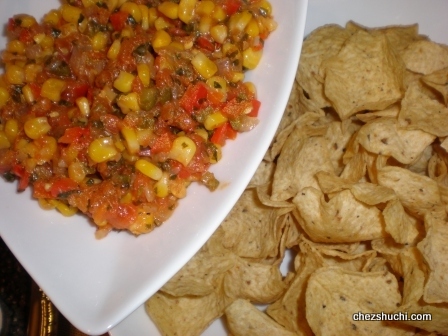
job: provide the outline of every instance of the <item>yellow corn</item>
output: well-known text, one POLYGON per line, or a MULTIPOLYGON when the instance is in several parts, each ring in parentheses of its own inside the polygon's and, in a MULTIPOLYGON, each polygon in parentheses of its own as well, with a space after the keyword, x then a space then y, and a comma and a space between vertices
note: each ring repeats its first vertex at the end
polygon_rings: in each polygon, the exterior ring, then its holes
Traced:
POLYGON ((63 215, 67 217, 73 216, 73 215, 77 213, 77 208, 69 206, 62 202, 57 200, 51 199, 47 201, 49 202, 48 203, 53 206, 63 215))
POLYGON ((231 16, 228 23, 229 29, 230 31, 243 32, 253 17, 251 13, 249 11, 245 10, 246 11, 236 13, 231 16))
POLYGON ((129 192, 125 194, 120 200, 121 203, 128 204, 132 202, 132 194, 129 192))
POLYGON ((180 136, 175 139, 173 143, 172 147, 169 153, 170 158, 178 161, 185 166, 189 166, 188 165, 194 156, 196 152, 196 146, 194 142, 189 137, 185 136, 180 136))
POLYGON ((155 22, 158 17, 157 10, 157 9, 153 7, 148 9, 148 17, 149 25, 150 27, 154 26, 155 22))
POLYGON ((184 23, 188 23, 193 19, 195 12, 195 8, 197 1, 198 0, 180 0, 179 5, 179 13, 178 15, 180 20, 184 22, 184 23))
POLYGON ((170 43, 169 47, 174 50, 178 51, 182 51, 185 50, 184 44, 183 44, 180 42, 174 41, 170 43))
POLYGON ((96 4, 96 1, 94 0, 82 0, 82 2, 83 6, 87 8, 88 7, 92 6, 96 4))
POLYGON ((33 104, 31 103, 35 102, 35 98, 32 90, 29 85, 25 85, 22 89, 22 92, 26 101, 30 104, 33 104))
POLYGON ((58 24, 60 19, 60 15, 58 11, 56 10, 51 10, 45 16, 44 15, 43 22, 51 25, 56 25, 58 24))
POLYGON ((169 192, 168 184, 169 182, 169 176, 166 172, 162 174, 162 176, 157 182, 154 187, 156 196, 162 198, 168 196, 169 192))
POLYGON ((243 72, 234 72, 232 76, 231 81, 232 83, 236 83, 239 82, 244 81, 245 76, 243 72))
POLYGON ((108 34, 103 32, 99 32, 95 34, 92 39, 92 46, 93 50, 97 51, 104 50, 107 45, 108 39, 108 34))
POLYGON ((109 11, 113 12, 118 6, 118 0, 107 0, 105 1, 107 6, 108 7, 109 11))
POLYGON ((142 15, 141 11, 139 7, 136 3, 130 2, 126 2, 122 4, 120 8, 120 11, 123 11, 129 14, 134 18, 137 23, 140 23, 142 19, 142 15))
POLYGON ((163 30, 170 27, 172 25, 162 17, 157 17, 154 22, 154 27, 155 27, 157 31, 162 30, 163 30))
POLYGON ((252 18, 246 27, 245 30, 249 37, 255 37, 259 36, 260 32, 260 30, 257 21, 253 18, 252 18))
POLYGON ((198 29, 200 33, 205 34, 209 33, 213 23, 212 18, 207 16, 204 16, 200 18, 198 29))
POLYGON ((16 65, 10 64, 9 63, 6 67, 6 71, 5 76, 6 74, 6 79, 10 84, 19 85, 24 83, 25 79, 25 74, 24 69, 16 65))
POLYGON ((78 183, 82 182, 86 176, 86 170, 83 164, 84 163, 82 163, 78 161, 73 161, 68 167, 68 177, 78 183))
POLYGON ((11 145, 10 141, 9 141, 7 136, 5 132, 4 131, 0 131, 0 149, 5 149, 10 147, 11 145))
POLYGON ((140 149, 140 144, 139 144, 135 130, 127 126, 126 126, 121 129, 121 133, 123 136, 126 142, 127 148, 129 152, 129 153, 134 154, 138 153, 140 149))
POLYGON ((114 60, 117 58, 120 51, 121 46, 121 42, 119 39, 115 39, 117 40, 114 40, 110 47, 108 51, 107 56, 109 59, 114 60))
POLYGON ((216 64, 207 57, 204 53, 200 52, 199 52, 193 57, 192 61, 191 61, 195 69, 203 78, 207 79, 211 77, 216 73, 218 69, 216 64))
POLYGON ((140 159, 135 162, 135 168, 142 173, 147 176, 154 180, 159 180, 162 178, 163 172, 161 169, 152 163, 148 161, 143 159, 140 159))
POLYGON ((198 1, 196 5, 196 13, 201 16, 207 16, 211 17, 212 14, 215 7, 215 5, 213 1, 209 0, 205 0, 201 1, 198 1))
POLYGON ((174 20, 178 18, 179 9, 179 5, 173 2, 167 1, 166 2, 162 2, 162 3, 158 5, 158 10, 163 14, 169 18, 174 20))
POLYGON ((8 51, 15 54, 24 54, 25 52, 25 47, 24 43, 19 40, 12 40, 14 41, 10 41, 7 45, 7 51, 8 51))
POLYGON ((216 25, 210 28, 210 33, 212 38, 217 42, 222 44, 223 43, 224 43, 228 35, 228 31, 227 26, 223 24, 218 24, 220 25, 216 25))
POLYGON ((252 94, 253 94, 256 98, 257 94, 255 83, 247 81, 249 82, 244 82, 244 84, 252 94))
POLYGON ((213 89, 217 90, 223 93, 223 94, 227 93, 227 82, 223 77, 219 76, 212 76, 214 77, 210 77, 206 82, 207 85, 213 89))
POLYGON ((205 129, 201 128, 196 128, 194 132, 205 140, 207 141, 208 139, 208 133, 205 129))
POLYGON ((131 92, 131 93, 124 95, 120 95, 117 100, 117 105, 119 106, 123 113, 127 114, 127 113, 139 111, 140 109, 139 100, 139 95, 135 92, 131 92))
POLYGON ((145 87, 149 86, 151 73, 150 69, 148 65, 144 63, 142 63, 137 65, 137 72, 138 76, 142 83, 145 87))
POLYGON ((80 8, 72 6, 68 4, 63 4, 61 7, 61 13, 62 17, 66 22, 70 23, 77 24, 82 13, 82 11, 80 8))
POLYGON ((152 44, 155 49, 160 48, 162 48, 167 46, 172 42, 171 37, 166 31, 162 30, 158 30, 154 35, 152 42, 152 44))
POLYGON ((263 0, 261 2, 260 0, 259 6, 262 10, 263 9, 267 17, 268 16, 272 14, 272 6, 269 1, 263 0))
POLYGON ((148 30, 150 26, 149 17, 149 9, 147 6, 143 5, 139 5, 140 10, 142 15, 141 26, 143 30, 148 30))
POLYGON ((29 64, 24 67, 25 76, 25 81, 28 83, 34 82, 37 76, 42 70, 43 69, 42 65, 36 64, 29 64))
POLYGON ((121 37, 124 38, 132 38, 134 35, 134 31, 132 27, 126 26, 121 32, 121 37))
POLYGON ((133 82, 135 77, 134 75, 130 73, 125 71, 121 71, 118 76, 115 80, 113 84, 114 88, 124 93, 129 93, 132 89, 133 82))
POLYGON ((51 127, 46 117, 36 117, 26 121, 24 125, 24 129, 25 133, 28 137, 32 139, 36 139, 43 135, 47 134, 51 129, 51 127))
POLYGON ((213 11, 213 18, 219 22, 223 22, 227 17, 227 15, 225 11, 222 6, 215 6, 214 10, 213 11))
POLYGON ((50 210, 54 209, 54 206, 49 203, 48 200, 41 198, 39 198, 38 201, 39 206, 43 209, 46 210, 50 210))
POLYGON ((76 104, 82 115, 86 117, 89 117, 90 113, 90 105, 88 99, 85 97, 80 97, 75 100, 76 104))
POLYGON ((135 222, 130 225, 129 230, 135 235, 144 234, 150 232, 154 227, 155 222, 154 220, 154 216, 151 214, 143 213, 139 213, 135 222))
POLYGON ((116 156, 118 152, 114 145, 113 141, 111 137, 104 137, 93 140, 88 149, 88 154, 91 160, 97 163, 104 162, 110 160, 116 156))
POLYGON ((258 50, 255 50, 251 47, 250 47, 243 51, 243 66, 249 70, 254 69, 256 68, 260 61, 263 53, 262 49, 258 50))
POLYGON ((61 98, 61 94, 64 89, 65 89, 66 85, 66 83, 62 80, 54 78, 50 78, 46 80, 42 86, 41 91, 41 96, 49 99, 55 102, 59 102, 61 98))
POLYGON ((22 14, 15 17, 16 18, 20 20, 20 26, 24 28, 29 28, 36 24, 38 24, 37 23, 36 19, 32 16, 26 14, 22 14))
POLYGON ((208 114, 204 122, 204 127, 208 130, 212 130, 224 124, 228 119, 223 115, 219 112, 208 114))
POLYGON ((34 141, 38 149, 38 151, 35 156, 36 162, 39 166, 47 162, 51 161, 51 160, 56 152, 57 148, 57 142, 55 138, 51 136, 45 135, 43 135, 34 141))
POLYGON ((19 130, 19 125, 17 120, 15 119, 8 119, 5 124, 5 126, 4 131, 8 139, 11 143, 15 140, 18 134, 19 130))
POLYGON ((7 89, 3 87, 0 87, 0 108, 1 108, 7 103, 10 98, 10 95, 7 89))

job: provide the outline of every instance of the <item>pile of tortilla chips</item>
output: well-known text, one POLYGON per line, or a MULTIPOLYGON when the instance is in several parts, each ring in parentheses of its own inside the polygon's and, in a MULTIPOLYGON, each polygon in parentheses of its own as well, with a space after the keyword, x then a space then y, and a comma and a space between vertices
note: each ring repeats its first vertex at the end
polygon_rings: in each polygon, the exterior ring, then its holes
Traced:
POLYGON ((437 44, 418 34, 418 25, 369 29, 349 21, 346 26, 328 25, 316 29, 304 41, 300 65, 288 106, 274 141, 250 184, 230 214, 210 240, 185 267, 146 303, 146 311, 164 335, 198 335, 216 319, 223 315, 230 335, 239 335, 411 335, 448 334, 448 86, 448 46, 437 44), (433 321, 355 321, 352 314, 359 313, 431 313, 433 321), (295 256, 287 274, 282 274, 279 268, 287 250, 295 256), (268 305, 264 312, 257 309, 255 304, 268 305))

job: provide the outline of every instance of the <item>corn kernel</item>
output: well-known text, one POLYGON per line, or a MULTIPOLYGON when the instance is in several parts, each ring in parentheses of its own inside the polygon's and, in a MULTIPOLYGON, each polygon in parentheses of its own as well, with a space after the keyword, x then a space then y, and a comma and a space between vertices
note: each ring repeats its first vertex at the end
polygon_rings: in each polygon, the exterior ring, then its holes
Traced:
POLYGON ((10 98, 10 95, 7 89, 3 87, 0 87, 0 108, 1 108, 7 103, 10 98))
POLYGON ((17 136, 19 131, 19 125, 17 120, 15 119, 8 119, 5 124, 5 126, 4 131, 8 139, 11 143, 13 143, 17 136))
POLYGON ((34 96, 33 92, 29 85, 25 85, 22 89, 22 92, 27 103, 32 104, 36 100, 34 96))
POLYGON ((89 117, 90 113, 90 105, 88 99, 85 97, 78 97, 75 102, 82 115, 85 117, 89 117))
POLYGON ((211 16, 215 7, 215 5, 213 1, 209 0, 205 0, 201 1, 198 1, 196 5, 196 13, 201 16, 211 16))
POLYGON ((39 166, 47 162, 51 161, 51 160, 56 152, 57 148, 57 142, 55 138, 51 136, 45 135, 44 135, 33 141, 33 142, 36 146, 38 150, 35 156, 36 162, 39 166))
POLYGON ((262 56, 263 51, 262 49, 258 50, 255 50, 251 47, 250 47, 243 51, 243 66, 247 69, 251 70, 256 68, 260 61, 262 56))
POLYGON ((113 141, 111 137, 104 137, 93 140, 88 149, 88 154, 91 160, 97 163, 104 162, 110 160, 116 156, 118 152, 114 145, 113 141))
POLYGON ((152 214, 143 213, 139 213, 135 222, 130 225, 129 230, 135 235, 137 235, 147 233, 153 230, 155 224, 154 217, 152 214))
POLYGON ((139 99, 139 95, 135 92, 131 92, 131 93, 124 95, 120 95, 117 100, 117 104, 120 108, 122 112, 126 114, 131 112, 135 112, 140 110, 139 99))
POLYGON ((133 82, 135 77, 134 75, 130 73, 125 71, 121 71, 118 76, 115 80, 113 84, 114 88, 124 93, 129 93, 132 89, 133 82))
POLYGON ((29 28, 36 24, 37 24, 37 22, 35 18, 33 16, 25 14, 22 14, 16 17, 17 18, 20 20, 20 26, 24 28, 29 28))
POLYGON ((10 147, 11 145, 10 141, 9 141, 7 136, 5 132, 4 131, 0 131, 0 149, 5 149, 10 147))
POLYGON ((56 10, 51 10, 44 16, 43 21, 43 22, 54 26, 58 24, 60 19, 60 15, 58 11, 56 10))
POLYGON ((246 27, 245 30, 249 37, 255 37, 259 36, 260 32, 260 30, 257 21, 253 18, 252 18, 246 27))
POLYGON ((80 8, 72 6, 67 4, 63 4, 60 9, 62 17, 65 21, 69 23, 78 24, 79 19, 82 13, 82 11, 80 8))
POLYGON ((24 69, 16 65, 11 64, 7 64, 6 69, 6 79, 10 84, 19 85, 24 83, 25 79, 25 74, 24 69))
POLYGON ((121 46, 121 42, 119 39, 115 39, 117 40, 114 40, 110 47, 108 51, 107 56, 109 59, 114 60, 117 58, 120 51, 121 46))
POLYGON ((264 10, 265 14, 265 16, 268 16, 272 14, 272 6, 269 1, 265 0, 262 0, 259 5, 260 8, 264 10))
POLYGON ((132 202, 132 194, 129 192, 125 194, 120 200, 121 203, 128 204, 132 202))
POLYGON ((195 12, 195 8, 197 1, 198 0, 180 0, 179 5, 179 13, 178 15, 180 20, 187 24, 193 19, 195 12))
POLYGON ((179 5, 173 2, 166 1, 168 2, 163 2, 158 5, 158 10, 163 14, 169 18, 174 20, 178 18, 179 5))
POLYGON ((224 124, 227 120, 227 119, 223 114, 219 112, 208 114, 204 122, 204 127, 208 130, 212 130, 224 124))
POLYGON ((140 23, 142 19, 142 15, 141 11, 139 7, 136 3, 130 2, 126 2, 121 5, 120 10, 129 14, 134 18, 137 23, 140 23))
POLYGON ((171 37, 166 31, 162 30, 158 30, 154 35, 152 42, 152 44, 155 49, 160 48, 162 48, 167 46, 172 42, 171 37))
POLYGON ((53 206, 63 215, 67 217, 69 217, 75 215, 77 212, 77 208, 69 206, 62 202, 57 200, 51 199, 47 201, 53 206))
POLYGON ((108 40, 108 34, 107 34, 103 32, 99 32, 95 34, 92 39, 92 46, 93 50, 98 51, 104 50, 107 44, 108 40))
POLYGON ((149 25, 150 27, 154 26, 155 22, 158 18, 157 9, 153 7, 148 9, 148 17, 149 25))
POLYGON ((166 29, 170 27, 172 25, 169 22, 162 17, 157 17, 154 22, 154 27, 155 27, 157 31, 166 29))
POLYGON ((39 206, 43 209, 46 210, 50 210, 54 209, 54 206, 50 204, 48 200, 41 198, 39 198, 38 201, 39 206))
POLYGON ((235 83, 243 81, 245 77, 243 72, 234 72, 232 75, 231 82, 235 83))
POLYGON ((144 63, 142 63, 137 65, 137 70, 138 76, 144 86, 147 87, 149 86, 151 78, 151 73, 150 69, 148 65, 144 63))
POLYGON ((205 140, 207 141, 208 139, 208 133, 205 129, 201 128, 196 128, 194 132, 205 140))
POLYGON ((135 130, 127 126, 125 126, 121 129, 121 133, 126 141, 127 149, 131 154, 135 154, 139 152, 140 148, 140 144, 139 144, 135 130))
POLYGON ((96 4, 96 1, 94 0, 82 0, 82 3, 85 8, 92 6, 96 4))
POLYGON ((204 16, 200 18, 198 29, 200 33, 205 34, 209 33, 213 23, 212 18, 204 16))
POLYGON ((213 18, 219 22, 223 22, 227 17, 227 15, 225 11, 222 6, 215 6, 213 13, 213 18))
POLYGON ((132 27, 126 26, 121 32, 120 36, 123 38, 132 38, 134 35, 134 31, 132 27))
POLYGON ((78 161, 73 161, 68 167, 68 177, 78 183, 82 182, 86 176, 86 170, 83 163, 82 163, 78 161))
POLYGON ((207 57, 204 53, 200 52, 198 52, 193 58, 191 62, 196 70, 200 75, 206 79, 207 79, 213 76, 218 70, 217 65, 207 57))
POLYGON ((223 93, 224 95, 227 91, 227 82, 223 77, 219 76, 212 76, 214 77, 210 77, 206 82, 207 85, 211 88, 219 91, 223 93))
POLYGON ((107 6, 109 10, 109 11, 113 12, 119 5, 118 4, 118 0, 107 0, 105 1, 107 6))
POLYGON ((148 30, 150 26, 149 17, 149 9, 147 6, 143 5, 139 5, 140 10, 142 15, 141 26, 143 30, 148 30))
POLYGON ((147 176, 154 180, 159 180, 162 178, 163 172, 161 169, 152 163, 148 161, 143 159, 140 159, 135 162, 135 168, 142 173, 147 176))
POLYGON ((229 31, 234 32, 232 31, 239 32, 243 32, 253 17, 251 13, 249 11, 245 10, 246 11, 236 13, 231 16, 228 23, 229 29, 229 31))
POLYGON ((62 80, 54 78, 50 78, 46 80, 42 86, 41 91, 41 96, 49 99, 55 102, 59 102, 61 98, 61 94, 64 89, 65 89, 66 85, 66 83, 62 80))
POLYGON ((257 94, 255 83, 247 81, 249 82, 244 82, 244 84, 251 93, 252 93, 256 98, 257 94))
POLYGON ((21 55, 25 53, 25 47, 24 43, 19 40, 12 40, 14 41, 10 41, 7 45, 7 51, 8 51, 15 54, 19 54, 21 55))
POLYGON ((156 196, 161 198, 165 197, 169 195, 169 187, 168 189, 169 178, 168 174, 165 172, 155 185, 154 187, 155 189, 156 196))
POLYGON ((222 44, 223 43, 224 43, 228 35, 228 31, 227 26, 223 24, 218 24, 220 25, 216 25, 210 28, 210 34, 213 39, 217 42, 222 44))
POLYGON ((42 65, 38 64, 29 64, 24 67, 25 76, 25 81, 28 83, 35 82, 35 80, 37 76, 42 70, 43 69, 42 65))
POLYGON ((27 120, 26 123, 25 121, 24 128, 25 133, 29 138, 33 139, 36 139, 43 135, 47 134, 51 129, 51 127, 46 117, 38 117, 27 120))
POLYGON ((188 165, 193 158, 196 152, 196 144, 189 137, 185 136, 180 136, 175 139, 173 143, 172 147, 169 153, 170 158, 178 161, 185 166, 189 166, 188 165))

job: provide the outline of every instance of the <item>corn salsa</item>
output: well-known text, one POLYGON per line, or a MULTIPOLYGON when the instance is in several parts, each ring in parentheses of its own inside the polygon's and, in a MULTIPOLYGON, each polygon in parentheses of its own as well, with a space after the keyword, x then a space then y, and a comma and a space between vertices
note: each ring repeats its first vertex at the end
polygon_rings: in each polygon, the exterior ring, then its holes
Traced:
POLYGON ((136 235, 149 232, 169 218, 179 199, 184 198, 189 184, 195 181, 214 191, 220 184, 208 168, 221 159, 221 148, 227 141, 256 126, 260 104, 254 84, 244 81, 245 72, 257 67, 263 52, 264 42, 276 27, 268 0, 183 0, 177 1, 141 0, 66 0, 60 7, 47 13, 39 23, 31 15, 19 14, 9 19, 7 25, 8 43, 1 57, 5 72, 0 78, 0 172, 8 182, 17 180, 19 192, 31 187, 33 196, 43 209, 55 209, 68 216, 80 212, 88 216, 97 227, 97 238, 103 237, 112 230, 127 230, 136 235))

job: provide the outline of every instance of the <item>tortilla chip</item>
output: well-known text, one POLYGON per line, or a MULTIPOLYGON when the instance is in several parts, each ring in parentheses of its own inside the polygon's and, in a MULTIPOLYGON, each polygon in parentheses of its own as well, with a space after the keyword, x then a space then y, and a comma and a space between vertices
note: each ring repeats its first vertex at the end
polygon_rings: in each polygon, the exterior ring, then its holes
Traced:
POLYGON ((443 45, 427 40, 422 40, 411 43, 408 47, 402 54, 402 57, 407 69, 420 74, 426 75, 442 69, 448 66, 448 46, 443 45))
POLYGON ((447 67, 440 70, 434 72, 423 77, 422 76, 422 81, 427 85, 439 92, 446 106, 447 104, 448 106, 448 67, 447 67))
POLYGON ((303 133, 297 129, 290 134, 287 140, 278 160, 273 182, 271 199, 276 201, 285 200, 295 196, 300 190, 306 187, 312 186, 317 188, 318 184, 314 176, 316 172, 321 171, 334 172, 328 148, 328 141, 323 137, 312 137, 305 139, 303 133))
POLYGON ((417 160, 427 146, 431 144, 435 138, 435 136, 419 130, 403 130, 398 128, 396 118, 378 118, 364 125, 359 131, 357 137, 360 144, 368 151, 377 154, 394 157, 398 161, 405 164, 411 164, 417 160))
POLYGON ((404 168, 388 166, 383 168, 378 171, 378 183, 394 190, 402 204, 410 213, 421 218, 426 212, 435 208, 441 205, 441 200, 439 190, 436 182, 429 177, 416 174, 404 168))
POLYGON ((225 312, 229 329, 233 336, 270 336, 274 335, 285 336, 294 336, 296 334, 287 330, 273 320, 267 315, 260 311, 247 300, 237 299, 231 305, 226 308, 225 312))
POLYGON ((223 315, 225 307, 233 301, 218 292, 214 292, 206 296, 196 296, 174 297, 157 291, 145 304, 145 310, 160 331, 164 335, 172 335, 195 336, 200 334, 217 318, 223 315))
POLYGON ((365 110, 381 110, 398 101, 402 96, 402 87, 404 68, 401 60, 392 49, 385 36, 374 36, 363 31, 358 31, 349 38, 337 56, 327 59, 323 64, 326 73, 325 82, 325 94, 329 99, 342 120, 346 119, 357 112, 365 110))
POLYGON ((309 278, 306 293, 306 318, 311 328, 316 335, 350 335, 359 330, 363 334, 405 335, 408 331, 377 321, 371 321, 367 323, 363 321, 355 321, 353 317, 355 313, 381 312, 390 313, 402 302, 396 278, 392 273, 386 272, 367 273, 347 271, 337 267, 325 267, 314 272, 309 278))
POLYGON ((402 108, 398 120, 399 126, 408 130, 421 130, 436 136, 448 136, 448 108, 436 100, 432 99, 422 92, 418 83, 414 83, 409 86, 402 102, 402 108))
POLYGON ((434 218, 430 213, 425 216, 425 225, 427 228, 427 232, 426 236, 417 246, 424 258, 429 268, 429 276, 425 285, 423 299, 428 303, 439 303, 448 302, 448 224, 446 221, 434 218))
POLYGON ((377 118, 385 117, 392 118, 396 118, 398 115, 400 111, 400 105, 396 103, 383 110, 379 111, 378 111, 363 113, 356 114, 356 118, 360 120, 365 123, 366 123, 373 120, 377 118))
POLYGON ((313 31, 303 42, 298 72, 296 78, 300 84, 307 93, 311 100, 315 101, 319 107, 326 107, 331 105, 324 94, 322 74, 320 68, 323 61, 328 58, 337 54, 345 41, 349 38, 350 33, 340 26, 333 24, 329 24, 321 27, 313 31))
POLYGON ((327 242, 348 243, 374 239, 382 237, 383 233, 381 213, 376 207, 367 205, 356 200, 352 193, 348 190, 344 190, 338 193, 327 203, 322 192, 312 187, 308 187, 299 192, 292 202, 296 205, 302 219, 300 223, 302 227, 312 240, 316 242, 327 242))
POLYGON ((275 169, 276 166, 274 162, 267 161, 263 160, 259 165, 247 188, 252 188, 256 187, 270 183, 272 180, 275 169))
POLYGON ((221 225, 223 232, 222 245, 236 254, 241 257, 260 259, 271 257, 276 257, 278 254, 278 248, 281 237, 283 223, 277 219, 281 216, 280 210, 263 205, 259 200, 255 189, 249 189, 244 192, 234 207, 225 219, 221 225))

